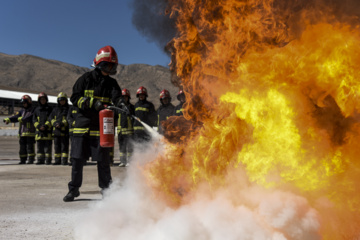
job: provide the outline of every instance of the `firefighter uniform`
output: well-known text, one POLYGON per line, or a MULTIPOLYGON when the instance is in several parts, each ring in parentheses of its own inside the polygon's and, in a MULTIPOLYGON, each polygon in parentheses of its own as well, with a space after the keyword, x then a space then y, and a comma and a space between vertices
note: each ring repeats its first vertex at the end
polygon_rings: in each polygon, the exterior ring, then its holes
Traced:
MULTIPOLYGON (((118 139, 120 154, 120 162, 119 166, 127 166, 128 163, 130 158, 131 157, 133 152, 133 148, 132 144, 134 131, 133 126, 132 117, 127 114, 121 111, 117 111, 117 129, 118 139)), ((126 106, 131 116, 135 114, 135 110, 134 105, 129 102, 124 104, 126 105, 126 106)))
POLYGON ((24 95, 20 101, 26 100, 28 105, 11 117, 3 120, 7 123, 12 122, 12 123, 19 122, 19 133, 18 131, 20 149, 19 150, 19 154, 20 160, 19 164, 25 164, 28 159, 28 164, 33 164, 35 157, 35 129, 33 123, 33 113, 35 108, 32 105, 30 96, 24 95))
POLYGON ((171 103, 171 98, 170 94, 168 90, 165 89, 161 91, 160 96, 160 101, 161 105, 160 106, 157 110, 157 116, 158 122, 157 120, 158 131, 160 134, 164 134, 163 128, 162 126, 162 122, 167 120, 167 118, 173 115, 175 106, 171 103))
POLYGON ((52 128, 51 124, 48 119, 52 111, 52 107, 47 104, 48 100, 46 93, 40 93, 38 97, 39 105, 35 110, 33 116, 33 120, 36 131, 35 139, 37 143, 37 164, 43 164, 46 162, 47 165, 51 164, 52 158, 52 128), (46 104, 41 104, 40 101, 41 97, 46 99, 46 104))
MULTIPOLYGON (((155 109, 153 103, 150 102, 145 99, 146 100, 140 100, 136 103, 134 107, 135 109, 135 114, 133 114, 143 122, 152 127, 155 125, 156 120, 156 114, 155 109)), ((149 141, 151 137, 147 131, 146 131, 144 126, 138 121, 134 120, 133 122, 134 130, 134 139, 136 142, 140 142, 149 141)))
POLYGON ((178 116, 183 116, 183 104, 185 103, 181 102, 174 108, 174 110, 173 115, 178 116))
POLYGON ((175 107, 174 112, 174 114, 172 115, 179 116, 183 116, 183 104, 184 104, 186 100, 184 92, 181 90, 180 90, 177 95, 177 99, 181 102, 175 107))
POLYGON ((49 120, 53 128, 52 134, 54 139, 54 165, 68 165, 69 140, 69 125, 67 121, 67 117, 69 109, 68 101, 67 99, 67 95, 61 92, 58 96, 58 104, 53 110, 49 118, 49 120), (62 101, 63 105, 59 102, 62 101))
MULTIPOLYGON (((99 111, 95 109, 95 105, 99 102, 103 104, 109 104, 112 102, 117 103, 121 97, 121 90, 116 80, 108 76, 104 76, 98 68, 94 70, 86 73, 78 79, 73 87, 73 92, 71 98, 73 105, 79 108, 79 112, 77 114, 73 131, 73 137, 71 147, 71 157, 73 161, 72 168, 72 180, 68 183, 69 193, 74 191, 77 193, 82 184, 83 166, 85 161, 91 156, 93 161, 97 161, 99 187, 103 189, 108 188, 111 181, 110 162, 110 156, 111 148, 101 148, 99 140, 100 133, 99 130, 99 111)), ((70 200, 64 198, 64 201, 72 201, 70 197, 70 200)))
MULTIPOLYGON (((70 140, 72 143, 73 133, 73 129, 75 125, 75 119, 78 112, 78 108, 75 106, 71 105, 69 109, 67 117, 67 121, 69 125, 69 134, 70 140)), ((71 156, 70 158, 69 165, 73 164, 71 163, 73 162, 71 156)))

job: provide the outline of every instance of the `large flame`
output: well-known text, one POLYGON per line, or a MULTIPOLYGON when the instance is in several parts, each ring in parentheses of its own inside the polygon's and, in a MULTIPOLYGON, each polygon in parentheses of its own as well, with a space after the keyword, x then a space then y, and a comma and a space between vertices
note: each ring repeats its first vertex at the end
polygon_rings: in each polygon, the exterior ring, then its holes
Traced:
MULTIPOLYGON (((259 185, 268 189, 290 191, 306 198, 321 218, 320 235, 326 239, 341 239, 345 236, 360 236, 360 196, 359 192, 360 168, 359 112, 360 104, 360 35, 358 29, 346 24, 331 20, 308 21, 302 20, 293 24, 285 7, 270 0, 224 1, 175 0, 170 2, 171 13, 176 16, 179 35, 171 44, 173 59, 172 67, 186 94, 185 119, 173 117, 167 120, 168 140, 165 153, 145 167, 145 174, 157 195, 171 206, 176 207, 189 203, 201 189, 211 196, 221 189, 231 189, 233 204, 244 204, 240 199, 242 189, 250 185, 259 185), (290 26, 300 26, 300 32, 290 26)), ((307 19, 303 11, 300 18, 307 19)))

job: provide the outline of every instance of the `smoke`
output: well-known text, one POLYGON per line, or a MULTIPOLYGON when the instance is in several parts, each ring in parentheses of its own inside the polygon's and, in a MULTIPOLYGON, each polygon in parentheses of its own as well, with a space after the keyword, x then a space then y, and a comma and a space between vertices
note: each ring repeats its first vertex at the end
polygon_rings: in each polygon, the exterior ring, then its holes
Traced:
POLYGON ((133 10, 133 14, 132 21, 137 30, 151 42, 155 42, 160 48, 164 50, 165 46, 171 39, 175 37, 176 33, 175 24, 175 20, 166 15, 167 1, 165 0, 133 0, 130 5, 133 10))
MULTIPOLYGON (((285 191, 268 191, 257 186, 250 186, 242 188, 238 188, 236 193, 228 190, 219 191, 210 196, 206 188, 200 190, 193 201, 176 209, 171 208, 157 198, 147 184, 140 167, 150 161, 154 160, 159 153, 163 151, 166 146, 159 143, 160 138, 155 138, 150 147, 136 146, 144 151, 137 151, 133 161, 127 171, 126 179, 122 182, 114 182, 106 193, 103 201, 95 203, 90 206, 91 211, 81 218, 84 220, 75 227, 75 238, 88 240, 95 239, 145 239, 150 240, 174 239, 189 240, 196 239, 200 240, 217 239, 255 239, 259 240, 266 239, 282 240, 286 239, 313 240, 321 239, 318 232, 320 226, 317 212, 310 207, 306 199, 285 191)), ((246 185, 246 178, 236 175, 240 172, 232 176, 235 188, 246 185)))
MULTIPOLYGON (((332 19, 327 19, 333 21, 347 22, 355 25, 359 23, 360 11, 360 2, 357 0, 300 0, 296 1, 280 0, 274 0, 273 6, 277 13, 287 19, 286 23, 290 30, 295 36, 299 36, 303 30, 303 22, 305 17, 307 21, 314 22, 326 15, 332 15, 332 19)), ((155 42, 161 49, 165 48, 167 43, 176 37, 177 30, 176 27, 176 13, 173 13, 172 17, 170 17, 169 10, 172 4, 172 0, 135 0, 130 3, 130 6, 133 10, 133 16, 132 21, 137 30, 151 42, 155 42)))

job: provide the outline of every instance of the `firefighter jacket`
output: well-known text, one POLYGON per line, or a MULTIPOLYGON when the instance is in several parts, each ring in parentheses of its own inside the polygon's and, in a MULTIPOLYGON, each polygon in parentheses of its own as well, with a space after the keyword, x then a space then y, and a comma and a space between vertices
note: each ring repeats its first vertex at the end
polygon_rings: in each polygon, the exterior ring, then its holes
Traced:
POLYGON ((26 108, 23 108, 18 112, 14 115, 9 118, 4 119, 14 123, 19 121, 19 136, 22 137, 35 137, 35 128, 33 122, 33 115, 35 108, 30 105, 26 108))
MULTIPOLYGON (((117 134, 120 135, 133 135, 134 132, 133 125, 132 117, 122 111, 116 111, 115 114, 116 114, 115 117, 117 124, 117 134)), ((125 104, 128 109, 130 113, 130 115, 135 115, 135 109, 133 104, 129 103, 125 103, 125 104)))
POLYGON ((175 107, 172 103, 169 103, 165 105, 163 104, 158 108, 157 113, 158 119, 157 124, 158 128, 158 132, 162 134, 163 133, 163 129, 161 123, 166 120, 167 120, 167 118, 173 115, 175 107))
POLYGON ((69 109, 69 105, 66 103, 65 105, 61 105, 59 104, 54 108, 49 117, 49 120, 53 128, 52 129, 52 135, 55 136, 68 136, 69 134, 69 125, 67 121, 67 117, 69 109), (60 128, 55 127, 59 124, 60 128))
MULTIPOLYGON (((156 114, 155 109, 153 103, 150 102, 145 99, 146 100, 139 100, 135 105, 135 113, 134 115, 140 119, 143 122, 147 124, 152 127, 156 125, 156 114)), ((135 120, 134 121, 134 131, 141 130, 145 130, 145 129, 142 124, 135 120)))
POLYGON ((73 136, 88 136, 99 137, 100 134, 99 129, 99 112, 93 107, 98 100, 109 106, 112 102, 117 104, 119 100, 122 99, 121 90, 116 80, 108 76, 103 76, 98 68, 93 70, 84 74, 76 81, 73 87, 73 92, 70 99, 74 106, 78 107, 79 110, 76 116, 73 132, 73 136))
POLYGON ((42 105, 40 104, 35 110, 33 116, 34 128, 35 126, 36 131, 35 140, 52 140, 52 128, 51 124, 48 120, 49 117, 52 111, 52 107, 46 104, 42 105), (45 128, 45 130, 40 130, 41 126, 45 128))
POLYGON ((174 112, 174 114, 172 115, 178 116, 182 116, 183 114, 183 104, 185 103, 181 102, 175 107, 174 112))
POLYGON ((75 119, 77 115, 79 109, 75 106, 71 105, 69 108, 69 109, 67 117, 67 121, 69 125, 69 135, 72 136, 73 134, 73 129, 75 125, 75 119))

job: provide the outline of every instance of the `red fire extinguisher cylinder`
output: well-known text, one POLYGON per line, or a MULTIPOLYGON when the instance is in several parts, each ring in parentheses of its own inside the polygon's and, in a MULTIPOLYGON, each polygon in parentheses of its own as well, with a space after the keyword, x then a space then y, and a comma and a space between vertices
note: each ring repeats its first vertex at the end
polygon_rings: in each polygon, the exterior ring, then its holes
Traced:
POLYGON ((104 109, 99 112, 100 126, 100 146, 103 147, 114 147, 114 115, 113 111, 108 109, 104 109))

